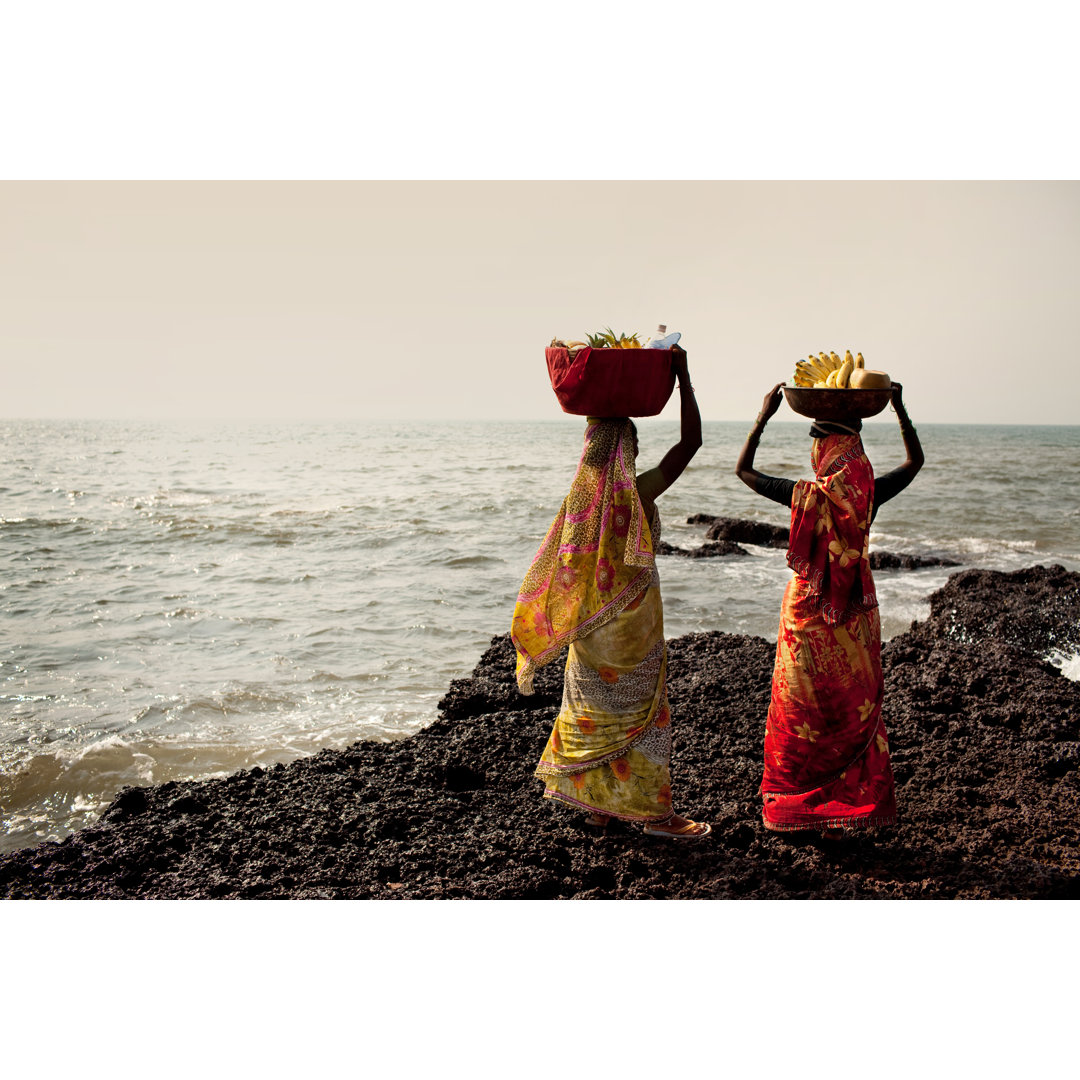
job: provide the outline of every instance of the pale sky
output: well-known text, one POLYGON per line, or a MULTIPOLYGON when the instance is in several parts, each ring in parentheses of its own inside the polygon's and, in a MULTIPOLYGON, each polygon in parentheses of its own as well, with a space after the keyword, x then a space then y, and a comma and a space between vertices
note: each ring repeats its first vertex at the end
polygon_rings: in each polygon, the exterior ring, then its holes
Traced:
MULTIPOLYGON (((581 337, 604 326, 649 334, 660 321, 681 332, 705 420, 752 419, 764 393, 810 351, 850 349, 903 383, 911 415, 922 422, 1080 423, 1080 184, 1073 182, 428 181, 20 182, 0 183, 0 352, 4 367, 3 418, 553 418, 561 415, 547 379, 543 350, 552 337, 581 337)), ((678 416, 674 398, 663 416, 678 416)))

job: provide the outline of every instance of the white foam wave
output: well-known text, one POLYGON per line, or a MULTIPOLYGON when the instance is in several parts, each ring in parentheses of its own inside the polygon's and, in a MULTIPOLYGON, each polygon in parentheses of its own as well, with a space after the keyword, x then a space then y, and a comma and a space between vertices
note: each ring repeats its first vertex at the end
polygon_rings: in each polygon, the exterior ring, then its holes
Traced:
POLYGON ((72 813, 78 813, 87 812, 96 813, 102 811, 108 804, 109 801, 91 797, 86 797, 82 794, 77 794, 73 800, 70 809, 72 813))
POLYGON ((1060 669, 1063 675, 1074 681, 1080 681, 1080 650, 1069 654, 1055 648, 1047 657, 1048 661, 1060 669))
POLYGON ((88 770, 96 776, 108 773, 123 773, 135 780, 147 783, 153 782, 154 757, 134 749, 131 745, 118 735, 111 735, 83 746, 59 746, 52 755, 67 771, 88 770))
POLYGON ((1035 552, 1037 544, 1035 540, 1009 540, 1001 538, 971 537, 958 538, 954 543, 959 551, 975 555, 992 554, 1002 552, 1035 552))

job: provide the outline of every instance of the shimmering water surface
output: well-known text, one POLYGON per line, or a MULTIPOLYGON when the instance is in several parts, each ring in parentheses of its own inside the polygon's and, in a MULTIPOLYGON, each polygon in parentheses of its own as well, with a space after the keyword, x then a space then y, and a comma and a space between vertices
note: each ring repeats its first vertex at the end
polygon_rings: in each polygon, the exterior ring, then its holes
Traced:
MULTIPOLYGON (((3 721, 0 725, 0 851, 61 836, 94 818, 122 785, 219 775, 369 738, 400 738, 432 720, 450 679, 468 674, 492 635, 507 630, 518 585, 575 472, 585 425, 568 417, 547 422, 182 425, 91 422, 0 421, 0 628, 3 721)), ((910 488, 879 512, 870 542, 879 550, 948 556, 967 566, 1012 569, 1042 561, 1080 570, 1080 427, 989 427, 920 425, 928 464, 910 488)), ((752 547, 749 559, 660 559, 667 635, 715 629, 775 637, 779 603, 789 574, 782 551, 752 547)), ((660 500, 667 541, 687 548, 703 541, 705 528, 684 523, 697 511, 787 523, 787 511, 752 495, 732 474, 746 423, 707 423, 704 445, 682 480, 660 500)), ((877 572, 883 631, 889 637, 929 611, 925 599, 952 570, 877 572)), ((761 470, 798 479, 809 473, 807 424, 772 422, 757 457, 761 470)), ((878 472, 900 464, 902 449, 895 421, 868 424, 863 437, 878 472)), ((640 422, 641 467, 653 466, 677 437, 676 422, 647 420, 640 422)), ((1055 657, 1075 678, 1077 659, 1055 657)))

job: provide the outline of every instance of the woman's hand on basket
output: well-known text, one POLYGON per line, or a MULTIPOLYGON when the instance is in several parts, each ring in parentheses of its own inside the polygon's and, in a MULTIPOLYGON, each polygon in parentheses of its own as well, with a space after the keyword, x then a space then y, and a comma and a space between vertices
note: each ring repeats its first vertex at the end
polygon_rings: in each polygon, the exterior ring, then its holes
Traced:
POLYGON ((673 368, 676 374, 681 380, 688 377, 687 355, 686 351, 676 344, 671 347, 671 357, 673 368))
POLYGON ((891 402, 893 407, 899 414, 904 408, 902 400, 902 384, 894 381, 891 386, 891 402))
POLYGON ((760 423, 764 423, 774 415, 778 410, 783 399, 782 387, 785 384, 781 383, 775 385, 766 395, 763 401, 761 410, 758 418, 760 423))

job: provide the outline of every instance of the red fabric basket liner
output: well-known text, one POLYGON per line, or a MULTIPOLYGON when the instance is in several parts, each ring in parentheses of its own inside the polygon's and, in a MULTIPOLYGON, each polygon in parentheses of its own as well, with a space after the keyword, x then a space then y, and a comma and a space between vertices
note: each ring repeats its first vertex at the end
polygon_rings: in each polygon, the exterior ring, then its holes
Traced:
POLYGON ((657 415, 662 411, 674 390, 675 376, 670 350, 634 349, 603 349, 581 348, 573 360, 567 349, 548 347, 545 353, 551 384, 561 407, 565 412, 577 415, 603 417, 637 417, 657 415))

